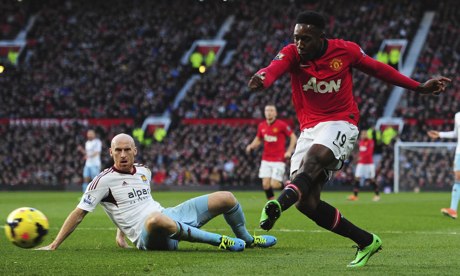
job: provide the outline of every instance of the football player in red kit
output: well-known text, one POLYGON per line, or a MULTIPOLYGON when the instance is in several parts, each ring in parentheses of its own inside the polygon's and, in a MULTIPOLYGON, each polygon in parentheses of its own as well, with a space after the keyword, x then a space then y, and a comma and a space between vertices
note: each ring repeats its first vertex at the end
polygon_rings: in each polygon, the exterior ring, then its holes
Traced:
POLYGON ((263 140, 263 151, 261 165, 259 171, 259 176, 262 180, 263 189, 266 195, 267 199, 274 199, 274 194, 273 189, 282 189, 285 171, 285 162, 286 158, 290 158, 296 145, 297 137, 289 125, 277 118, 277 111, 275 105, 271 104, 267 104, 264 109, 265 120, 259 124, 256 136, 250 144, 246 148, 247 153, 261 145, 263 140), (285 151, 286 137, 290 139, 288 148, 285 151))
POLYGON ((358 250, 354 260, 347 265, 351 267, 360 267, 365 265, 370 257, 381 248, 382 242, 379 237, 356 226, 344 217, 336 208, 321 200, 320 196, 323 185, 329 180, 332 170, 340 169, 343 162, 353 149, 358 136, 359 111, 352 92, 352 68, 356 69, 389 83, 423 94, 438 94, 445 91, 446 83, 451 80, 442 76, 420 83, 401 74, 397 70, 370 57, 355 43, 339 39, 328 39, 325 34, 326 20, 321 14, 310 11, 299 13, 294 29, 294 43, 285 46, 272 61, 268 67, 260 69, 249 81, 248 86, 253 91, 261 90, 268 87, 283 74, 290 73, 293 104, 297 114, 301 132, 295 151, 291 159, 291 184, 287 185, 277 199, 268 201, 262 211, 260 225, 262 229, 270 230, 283 211, 295 204, 298 210, 321 227, 357 242, 358 250))
POLYGON ((379 187, 375 179, 376 172, 375 167, 374 160, 373 162, 374 143, 373 139, 369 138, 367 131, 362 131, 360 135, 360 140, 358 145, 359 149, 357 164, 355 171, 355 180, 354 185, 353 194, 348 197, 348 200, 354 201, 358 200, 358 195, 360 188, 365 181, 369 181, 369 183, 373 188, 375 194, 372 201, 380 201, 379 187))

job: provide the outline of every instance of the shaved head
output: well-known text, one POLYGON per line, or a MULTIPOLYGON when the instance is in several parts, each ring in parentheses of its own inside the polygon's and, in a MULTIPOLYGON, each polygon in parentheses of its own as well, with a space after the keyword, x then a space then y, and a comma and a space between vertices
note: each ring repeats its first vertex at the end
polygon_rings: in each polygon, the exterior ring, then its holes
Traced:
POLYGON ((133 172, 134 168, 133 163, 134 165, 134 158, 137 153, 137 149, 135 145, 134 139, 128 134, 121 133, 117 135, 112 139, 111 143, 110 154, 114 161, 114 166, 117 170, 125 173, 129 173, 133 172))
POLYGON ((134 147, 135 147, 135 143, 133 138, 129 135, 124 133, 117 134, 119 135, 114 136, 111 142, 111 147, 113 147, 116 143, 125 142, 131 143, 130 144, 134 147))

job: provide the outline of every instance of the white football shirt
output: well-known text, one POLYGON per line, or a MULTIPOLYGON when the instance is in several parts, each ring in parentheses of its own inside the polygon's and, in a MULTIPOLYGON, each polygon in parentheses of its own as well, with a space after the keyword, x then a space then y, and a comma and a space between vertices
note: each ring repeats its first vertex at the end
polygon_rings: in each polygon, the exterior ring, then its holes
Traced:
POLYGON ((456 154, 460 154, 460 134, 458 130, 460 127, 460 112, 457 112, 455 115, 454 125, 454 129, 453 131, 443 132, 439 132, 440 139, 441 138, 450 138, 452 139, 457 138, 457 141, 456 154))
POLYGON ((147 168, 138 164, 134 164, 135 171, 131 174, 118 171, 113 167, 106 169, 102 172, 90 182, 86 191, 77 207, 84 210, 91 212, 95 209, 99 202, 109 217, 118 228, 134 243, 139 237, 144 225, 145 220, 150 213, 155 212, 161 212, 165 209, 159 203, 155 201, 151 195, 150 182, 151 184, 151 171, 147 168))
POLYGON ((92 156, 96 152, 100 153, 92 157, 88 157, 86 160, 85 165, 88 166, 101 166, 101 160, 100 155, 102 148, 102 144, 100 140, 101 139, 96 138, 95 139, 86 141, 85 146, 86 155, 88 156, 92 156))

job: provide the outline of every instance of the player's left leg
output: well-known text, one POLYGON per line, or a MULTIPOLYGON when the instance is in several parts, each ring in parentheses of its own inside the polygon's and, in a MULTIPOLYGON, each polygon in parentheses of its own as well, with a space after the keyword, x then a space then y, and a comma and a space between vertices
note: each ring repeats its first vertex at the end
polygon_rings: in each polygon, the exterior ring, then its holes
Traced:
POLYGON ((323 185, 315 185, 310 187, 309 193, 303 196, 301 200, 296 205, 297 209, 312 220, 319 226, 325 229, 352 240, 357 244, 358 252, 355 260, 348 265, 350 267, 355 267, 364 266, 367 262, 370 256, 372 255, 380 249, 382 243, 380 238, 374 234, 372 234, 358 227, 349 221, 341 214, 339 210, 320 199, 320 195, 323 185))
POLYGON ((216 246, 220 248, 232 251, 240 251, 244 250, 245 242, 238 238, 232 238, 218 234, 201 230, 198 228, 213 217, 207 210, 207 196, 197 197, 172 208, 167 208, 161 213, 153 213, 147 219, 141 235, 141 240, 137 245, 138 248, 148 250, 172 250, 177 249, 178 241, 185 240, 184 241, 205 243, 216 246))

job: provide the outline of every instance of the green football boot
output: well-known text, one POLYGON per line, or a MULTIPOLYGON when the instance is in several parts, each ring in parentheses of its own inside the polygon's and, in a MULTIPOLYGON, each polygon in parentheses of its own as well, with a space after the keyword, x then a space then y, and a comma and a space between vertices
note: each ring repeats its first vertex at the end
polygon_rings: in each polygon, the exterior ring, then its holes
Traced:
POLYGON ((382 249, 382 241, 377 235, 373 234, 373 242, 369 245, 368 246, 361 249, 358 246, 357 250, 355 260, 348 264, 347 267, 360 267, 365 266, 371 256, 376 253, 380 250, 382 249))
POLYGON ((265 230, 271 230, 274 225, 276 221, 281 215, 281 207, 280 203, 276 200, 269 200, 265 205, 262 211, 260 221, 260 227, 265 230))

